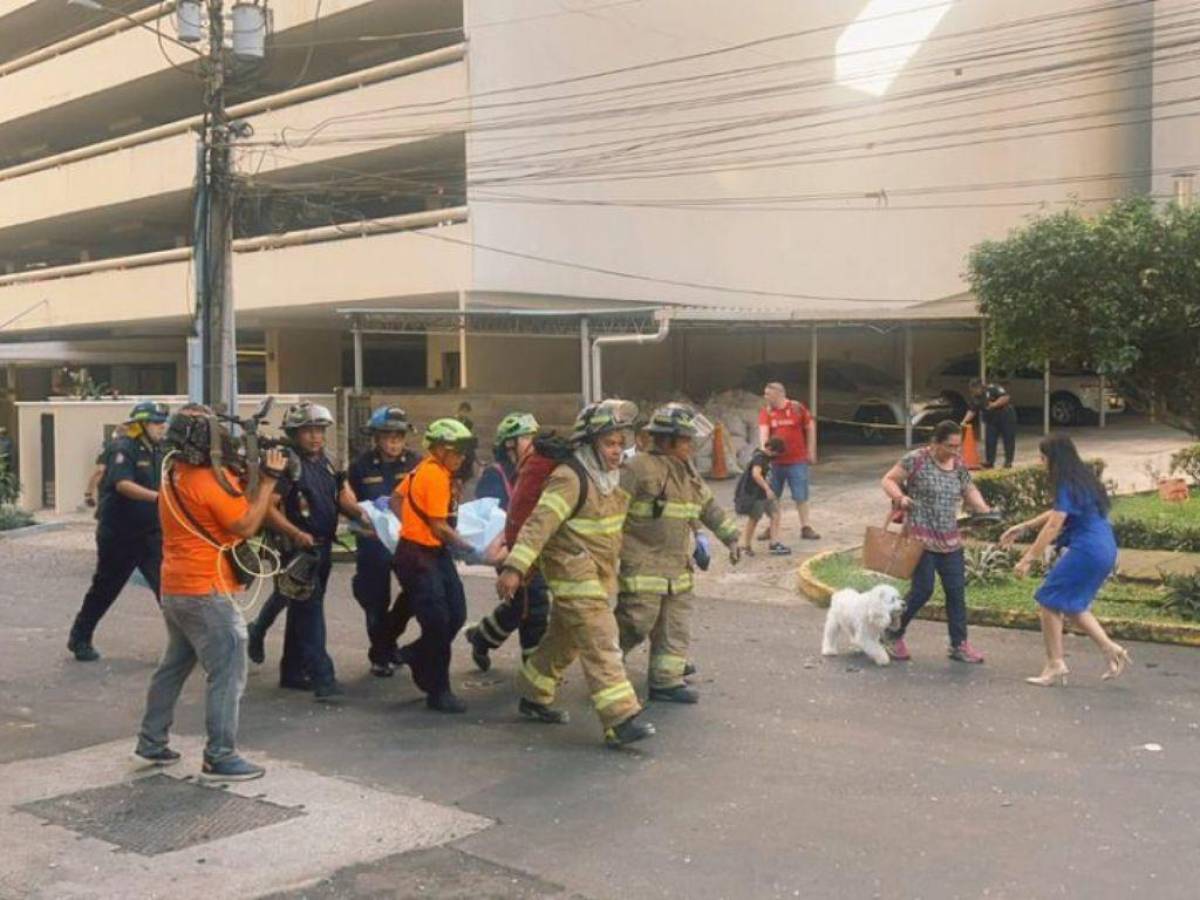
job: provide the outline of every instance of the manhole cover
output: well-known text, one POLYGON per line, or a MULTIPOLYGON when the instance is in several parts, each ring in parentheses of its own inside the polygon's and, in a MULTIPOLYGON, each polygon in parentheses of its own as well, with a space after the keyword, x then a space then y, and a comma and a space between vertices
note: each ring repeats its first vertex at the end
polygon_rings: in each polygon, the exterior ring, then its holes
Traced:
POLYGON ((282 822, 303 815, 301 811, 180 780, 160 773, 133 781, 32 802, 16 808, 78 833, 114 844, 126 850, 149 856, 174 851, 282 822))

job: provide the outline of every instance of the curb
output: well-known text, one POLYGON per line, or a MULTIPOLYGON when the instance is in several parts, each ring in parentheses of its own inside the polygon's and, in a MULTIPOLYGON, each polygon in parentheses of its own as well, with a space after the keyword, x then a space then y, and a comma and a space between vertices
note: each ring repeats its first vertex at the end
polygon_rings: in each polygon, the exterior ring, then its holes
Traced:
POLYGON ((0 540, 7 540, 44 533, 66 530, 69 524, 65 522, 50 522, 46 523, 37 523, 19 528, 0 531, 0 540))
MULTIPOLYGON (((1144 621, 1098 617, 1100 622, 1111 637, 1128 640, 1200 647, 1200 625, 1152 623, 1144 621)), ((987 608, 982 609, 968 607, 968 623, 972 625, 1011 628, 1035 631, 1040 630, 1040 617, 1033 610, 1002 610, 987 608)), ((827 607, 836 588, 824 583, 812 573, 812 565, 849 549, 831 550, 815 555, 800 565, 797 575, 798 589, 817 607, 827 607)), ((917 618, 934 621, 946 621, 945 607, 929 603, 918 613, 917 618)))

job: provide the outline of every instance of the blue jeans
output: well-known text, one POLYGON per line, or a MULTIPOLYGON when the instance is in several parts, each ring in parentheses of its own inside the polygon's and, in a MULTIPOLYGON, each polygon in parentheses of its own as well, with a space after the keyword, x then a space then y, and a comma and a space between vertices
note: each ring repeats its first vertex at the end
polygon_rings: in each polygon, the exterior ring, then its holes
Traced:
POLYGON ((198 660, 207 676, 206 699, 206 729, 208 738, 204 754, 206 760, 214 763, 234 756, 241 698, 246 683, 247 665, 246 647, 247 631, 243 616, 228 598, 218 594, 202 595, 167 595, 162 598, 162 610, 168 633, 168 644, 150 683, 145 712, 138 738, 138 749, 144 752, 167 747, 176 703, 185 682, 198 660))
POLYGON ((809 467, 807 463, 782 464, 772 464, 769 471, 769 484, 776 497, 781 501, 783 497, 782 490, 786 482, 794 502, 807 502, 809 498, 809 467))
POLYGON ((396 568, 409 608, 421 626, 421 637, 403 648, 402 653, 411 670, 414 682, 420 690, 433 697, 450 691, 449 672, 452 642, 466 620, 466 600, 464 590, 450 553, 444 549, 432 548, 401 539, 395 557, 396 568))
POLYGON ((332 683, 335 679, 334 665, 326 650, 326 626, 323 603, 331 570, 331 547, 329 543, 319 543, 315 549, 321 554, 316 576, 316 582, 312 596, 305 600, 288 601, 284 643, 280 667, 281 681, 296 683, 309 676, 315 688, 332 683))
POLYGON ((944 593, 950 644, 955 648, 967 639, 967 612, 965 596, 965 577, 964 554, 962 548, 948 553, 925 551, 913 573, 899 630, 894 636, 902 636, 908 625, 933 594, 935 583, 935 574, 940 578, 944 593))

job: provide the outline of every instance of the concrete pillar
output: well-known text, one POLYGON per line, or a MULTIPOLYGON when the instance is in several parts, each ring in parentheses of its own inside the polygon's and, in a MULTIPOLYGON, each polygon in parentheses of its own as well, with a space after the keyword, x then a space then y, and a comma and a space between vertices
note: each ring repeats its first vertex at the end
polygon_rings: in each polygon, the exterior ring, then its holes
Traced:
MULTIPOLYGON (((810 340, 810 377, 809 406, 810 412, 814 419, 818 419, 819 411, 819 394, 818 385, 819 363, 818 355, 819 351, 818 329, 815 324, 811 327, 810 340)), ((814 454, 818 453, 819 433, 819 426, 815 429, 816 439, 814 443, 814 447, 810 448, 810 453, 814 454)))
POLYGON ((341 332, 328 330, 266 329, 266 391, 271 394, 314 392, 328 393, 341 384, 341 332))

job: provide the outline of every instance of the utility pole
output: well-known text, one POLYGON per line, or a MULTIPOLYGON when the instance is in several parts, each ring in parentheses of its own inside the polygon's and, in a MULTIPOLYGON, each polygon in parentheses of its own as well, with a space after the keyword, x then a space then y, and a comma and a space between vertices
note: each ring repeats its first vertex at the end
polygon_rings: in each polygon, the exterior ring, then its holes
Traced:
POLYGON ((225 30, 223 0, 208 0, 209 49, 206 66, 204 142, 207 172, 203 182, 205 194, 205 213, 203 225, 195 234, 195 258, 202 261, 203 283, 197 317, 202 357, 202 401, 214 407, 224 407, 227 412, 236 414, 236 340, 232 291, 232 237, 233 191, 229 125, 225 107, 225 69, 224 56, 225 30))

